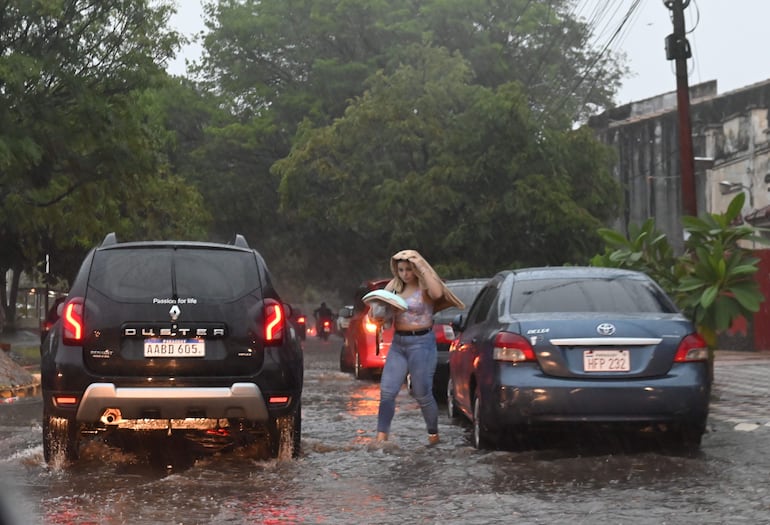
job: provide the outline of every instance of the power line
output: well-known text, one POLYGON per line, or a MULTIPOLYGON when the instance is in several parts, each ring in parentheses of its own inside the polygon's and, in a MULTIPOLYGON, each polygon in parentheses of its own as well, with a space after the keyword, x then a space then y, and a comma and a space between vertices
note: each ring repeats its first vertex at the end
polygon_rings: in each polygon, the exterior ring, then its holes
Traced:
MULTIPOLYGON (((589 19, 585 22, 589 32, 595 41, 609 32, 609 36, 591 62, 579 73, 572 79, 571 88, 561 95, 556 95, 560 100, 552 104, 546 104, 547 109, 542 116, 544 120, 549 112, 561 110, 568 100, 573 96, 595 68, 598 63, 606 58, 611 50, 612 45, 628 32, 632 25, 632 20, 641 5, 641 0, 633 0, 620 21, 617 21, 617 14, 621 12, 620 3, 615 3, 615 10, 608 9, 604 0, 595 1, 589 19), (603 26, 599 25, 612 13, 603 26), (601 32, 595 33, 600 26, 601 32)), ((586 97, 592 92, 596 79, 586 94, 586 97)), ((574 11, 577 15, 582 9, 574 11)), ((585 103, 585 97, 582 102, 585 103)))

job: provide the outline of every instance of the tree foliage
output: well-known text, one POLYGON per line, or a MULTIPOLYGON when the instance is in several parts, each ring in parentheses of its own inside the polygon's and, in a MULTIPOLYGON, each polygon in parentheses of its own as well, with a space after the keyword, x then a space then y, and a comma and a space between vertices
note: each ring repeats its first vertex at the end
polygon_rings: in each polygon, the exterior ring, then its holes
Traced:
POLYGON ((337 285, 386 272, 387 251, 408 244, 445 263, 448 275, 491 272, 503 266, 536 262, 545 264, 584 259, 598 247, 595 231, 611 214, 619 195, 607 171, 607 154, 586 132, 573 132, 570 127, 589 108, 607 105, 622 71, 612 60, 587 47, 589 27, 574 17, 571 1, 401 0, 221 0, 203 5, 207 15, 203 55, 195 76, 232 118, 206 127, 207 144, 201 151, 198 179, 207 202, 222 203, 214 228, 225 230, 240 222, 251 229, 265 251, 290 255, 276 273, 287 270, 312 282, 337 279, 337 285), (280 190, 281 206, 264 196, 280 190), (595 84, 583 82, 589 73, 595 84))
MULTIPOLYGON (((0 257, 0 272, 30 270, 48 253, 56 256, 89 246, 109 231, 131 236, 202 232, 198 192, 168 170, 164 149, 168 140, 166 129, 158 119, 152 92, 168 80, 162 67, 180 41, 178 35, 164 28, 172 9, 170 3, 138 0, 106 0, 94 3, 81 0, 34 0, 27 2, 3 2, 0 29, 0 242, 4 248, 0 257)), ((9 318, 13 319, 14 296, 7 300, 3 286, 3 301, 10 306, 9 318)))
POLYGON ((198 72, 216 92, 228 95, 238 113, 258 114, 269 108, 282 116, 281 121, 298 123, 307 116, 317 123, 341 115, 350 99, 360 95, 363 82, 381 68, 391 73, 401 64, 403 52, 416 44, 426 44, 456 52, 468 61, 477 84, 493 88, 512 81, 520 83, 531 107, 544 118, 569 118, 568 125, 592 108, 609 104, 624 70, 611 56, 589 48, 590 26, 575 17, 572 0, 422 0, 221 0, 205 4, 208 31, 204 40, 205 53, 198 72))
POLYGON ((596 228, 611 217, 619 197, 608 171, 608 152, 586 131, 571 129, 587 110, 608 105, 622 71, 612 59, 588 47, 589 25, 575 18, 571 0, 220 0, 207 2, 204 54, 191 79, 169 78, 162 69, 182 39, 165 27, 173 8, 170 0, 34 0, 3 3, 0 39, 0 269, 32 270, 46 254, 53 254, 54 272, 70 275, 83 250, 114 230, 120 238, 161 237, 229 239, 241 232, 268 258, 276 278, 297 293, 313 282, 318 290, 335 290, 386 272, 389 251, 411 246, 424 252, 447 277, 490 273, 504 266, 581 261, 597 250, 596 228))
POLYGON ((342 229, 352 252, 369 253, 374 239, 381 258, 403 246, 417 246, 445 265, 463 267, 469 259, 476 272, 491 273, 503 267, 536 264, 557 264, 586 258, 599 245, 594 231, 611 216, 618 198, 617 188, 606 168, 608 153, 585 132, 539 132, 520 87, 515 82, 492 89, 470 83, 471 71, 464 59, 441 48, 414 46, 411 64, 405 64, 390 76, 380 73, 371 80, 369 90, 350 105, 344 116, 329 126, 304 130, 289 157, 275 163, 275 172, 282 176, 281 192, 283 211, 299 218, 323 217, 330 229, 342 229))

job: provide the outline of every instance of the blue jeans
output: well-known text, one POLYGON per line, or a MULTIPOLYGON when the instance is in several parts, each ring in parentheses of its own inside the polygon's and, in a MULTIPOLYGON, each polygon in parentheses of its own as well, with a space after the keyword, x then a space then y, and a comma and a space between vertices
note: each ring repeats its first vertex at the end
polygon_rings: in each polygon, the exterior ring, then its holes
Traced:
POLYGON ((388 433, 395 413, 396 399, 408 372, 411 377, 412 394, 419 404, 429 434, 438 434, 438 407, 432 391, 433 379, 437 361, 437 351, 435 335, 431 329, 427 334, 416 336, 408 336, 394 335, 381 376, 377 431, 388 433))

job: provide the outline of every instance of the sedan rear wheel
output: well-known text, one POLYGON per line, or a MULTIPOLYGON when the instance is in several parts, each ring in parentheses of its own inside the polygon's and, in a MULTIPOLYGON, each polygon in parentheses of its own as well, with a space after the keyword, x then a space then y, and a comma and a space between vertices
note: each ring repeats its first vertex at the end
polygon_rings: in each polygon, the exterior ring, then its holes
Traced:
POLYGON ((482 404, 479 393, 477 390, 473 405, 473 444, 476 449, 487 449, 492 447, 494 440, 494 436, 486 427, 482 419, 482 404))
POLYGON ((702 440, 702 435, 704 434, 706 426, 705 423, 701 424, 689 423, 683 423, 674 427, 674 439, 678 441, 680 445, 686 449, 696 450, 700 447, 702 440))
POLYGON ((340 351, 340 371, 345 372, 349 372, 351 371, 351 367, 345 362, 345 345, 343 344, 340 351))

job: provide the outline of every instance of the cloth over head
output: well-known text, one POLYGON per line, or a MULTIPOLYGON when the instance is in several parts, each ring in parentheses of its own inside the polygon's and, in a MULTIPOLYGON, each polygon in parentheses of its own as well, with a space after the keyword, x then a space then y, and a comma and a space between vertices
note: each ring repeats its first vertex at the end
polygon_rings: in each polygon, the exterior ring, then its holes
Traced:
MULTIPOLYGON (((450 307, 455 307, 459 309, 464 309, 465 305, 446 285, 426 260, 415 250, 408 249, 402 250, 393 255, 390 260, 390 268, 394 278, 386 285, 385 290, 391 291, 395 293, 400 293, 403 288, 403 283, 398 276, 398 261, 410 261, 415 267, 419 266, 423 270, 423 274, 430 272, 441 284, 442 288, 442 297, 434 301, 433 311, 435 313, 450 307)), ((424 280, 424 277, 418 274, 419 284, 423 290, 427 289, 427 285, 424 280)))

